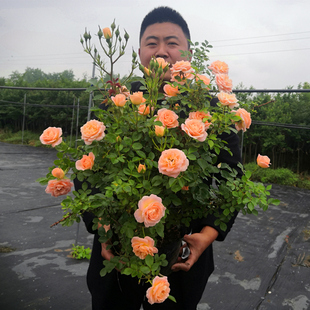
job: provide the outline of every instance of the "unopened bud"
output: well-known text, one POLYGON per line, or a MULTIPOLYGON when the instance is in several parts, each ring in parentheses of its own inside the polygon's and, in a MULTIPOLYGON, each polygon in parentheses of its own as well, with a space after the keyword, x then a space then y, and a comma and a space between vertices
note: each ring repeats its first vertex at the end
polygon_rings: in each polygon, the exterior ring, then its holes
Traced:
POLYGON ((106 27, 105 29, 104 27, 102 31, 105 38, 106 39, 110 39, 112 36, 111 31, 109 27, 106 27))
POLYGON ((141 164, 140 163, 137 169, 138 173, 145 173, 146 172, 146 168, 145 165, 141 164))
POLYGON ((127 42, 129 38, 129 36, 127 32, 125 30, 125 34, 124 37, 126 41, 127 42))
POLYGON ((111 28, 113 32, 116 26, 115 25, 115 21, 113 21, 113 24, 112 22, 111 27, 111 28))
POLYGON ((101 29, 99 25, 99 27, 98 34, 97 34, 100 40, 102 38, 103 34, 102 30, 101 29))
POLYGON ((119 27, 115 32, 116 37, 118 37, 120 33, 119 31, 119 27))

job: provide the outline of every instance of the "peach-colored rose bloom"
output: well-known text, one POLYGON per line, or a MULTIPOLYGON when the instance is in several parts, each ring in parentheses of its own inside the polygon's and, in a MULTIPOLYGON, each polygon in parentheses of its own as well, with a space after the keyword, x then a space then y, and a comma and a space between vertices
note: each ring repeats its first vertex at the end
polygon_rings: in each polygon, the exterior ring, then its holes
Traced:
POLYGON ((189 186, 184 186, 183 185, 182 190, 187 191, 189 190, 189 186))
POLYGON ((153 194, 149 195, 151 196, 144 196, 138 203, 138 209, 135 211, 134 216, 137 222, 142 223, 144 223, 145 227, 151 227, 156 225, 161 219, 165 214, 166 207, 162 204, 162 199, 159 197, 153 194))
POLYGON ((126 97, 124 94, 117 94, 116 96, 112 96, 111 98, 115 105, 119 107, 123 107, 126 103, 127 102, 126 97))
POLYGON ((69 179, 55 179, 49 181, 47 186, 45 190, 46 193, 50 194, 54 197, 57 197, 61 195, 65 195, 69 193, 73 184, 69 179))
POLYGON ((170 64, 163 59, 164 58, 158 57, 157 56, 156 61, 159 65, 161 67, 164 69, 165 67, 169 65, 170 64))
POLYGON ((215 78, 215 80, 219 90, 225 92, 230 93, 232 90, 232 80, 230 79, 229 78, 227 74, 217 74, 215 78))
POLYGON ((196 76, 196 81, 201 80, 205 85, 209 85, 210 83, 210 79, 204 75, 198 74, 196 76))
POLYGON ((45 129, 40 137, 40 142, 45 145, 50 145, 53 147, 54 147, 60 144, 62 141, 61 134, 62 136, 62 130, 61 128, 53 127, 47 127, 49 128, 45 129))
POLYGON ((235 126, 238 131, 242 130, 245 132, 250 127, 251 123, 251 115, 249 112, 242 108, 240 108, 236 111, 231 111, 241 118, 241 120, 235 123, 235 126))
POLYGON ((189 119, 198 119, 202 121, 205 119, 208 119, 204 121, 205 126, 206 130, 209 128, 212 123, 207 120, 210 119, 211 119, 211 114, 208 112, 206 113, 202 111, 198 111, 194 112, 190 112, 189 115, 189 119))
POLYGON ((159 137, 163 137, 165 132, 165 127, 161 126, 159 126, 155 125, 155 135, 159 137))
POLYGON ((146 100, 143 96, 143 92, 139 91, 138 92, 134 92, 130 97, 131 102, 135 105, 139 105, 145 102, 146 100))
POLYGON ((189 136, 201 142, 205 141, 207 137, 207 134, 206 130, 205 125, 201 120, 197 119, 188 119, 190 118, 186 119, 184 124, 181 125, 181 129, 186 132, 189 136))
POLYGON ((52 175, 58 179, 62 179, 66 176, 65 175, 64 171, 60 168, 54 168, 52 171, 52 175))
POLYGON ((139 164, 138 168, 137 169, 138 173, 144 173, 146 170, 146 166, 143 164, 139 164))
POLYGON ((161 108, 163 109, 158 110, 156 121, 160 121, 164 127, 170 128, 174 128, 179 126, 178 119, 178 115, 174 112, 165 108, 161 108))
POLYGON ((103 139, 105 135, 104 130, 106 129, 105 125, 101 122, 96 120, 91 120, 86 123, 86 124, 82 126, 80 130, 81 130, 82 138, 83 139, 85 144, 87 145, 91 145, 94 140, 99 141, 103 139))
POLYGON ((141 115, 148 115, 150 112, 150 107, 145 105, 146 104, 141 104, 138 108, 138 113, 141 115))
POLYGON ((170 68, 172 78, 171 79, 172 82, 177 82, 181 84, 183 84, 185 83, 187 79, 193 79, 194 77, 194 70, 191 66, 190 62, 182 60, 183 61, 178 61, 170 68), (176 77, 178 76, 181 80, 177 80, 176 77))
POLYGON ((258 153, 257 162, 258 166, 260 166, 262 168, 268 168, 270 165, 270 158, 267 156, 263 156, 259 154, 258 153))
POLYGON ((178 86, 175 87, 171 85, 167 84, 165 84, 163 88, 166 97, 173 97, 178 95, 179 93, 178 86))
POLYGON ((145 259, 147 255, 155 256, 153 255, 157 253, 158 253, 158 249, 155 247, 154 246, 154 241, 151 237, 147 236, 145 238, 133 237, 131 241, 131 243, 133 250, 134 254, 140 258, 141 259, 145 259))
POLYGON ((146 293, 146 297, 148 298, 148 302, 151 304, 164 302, 169 296, 170 290, 170 285, 166 276, 161 277, 157 276, 156 276, 152 282, 152 287, 149 288, 146 293))
POLYGON ((89 155, 83 155, 83 156, 81 160, 77 160, 75 164, 77 170, 83 170, 81 171, 87 170, 91 170, 94 164, 95 157, 93 153, 91 152, 90 151, 89 155))
POLYGON ((107 39, 108 39, 112 37, 111 31, 109 27, 105 27, 107 28, 103 28, 102 32, 103 30, 103 34, 106 40, 107 39))
POLYGON ((130 97, 130 93, 128 89, 127 90, 126 86, 123 85, 123 87, 122 85, 119 91, 121 92, 119 93, 125 95, 126 98, 129 98, 130 97))
POLYGON ((170 177, 172 177, 177 178, 180 173, 186 171, 188 167, 189 163, 189 162, 184 152, 178 149, 170 149, 163 151, 160 157, 158 162, 158 166, 159 172, 170 177))
POLYGON ((235 94, 231 94, 221 91, 217 96, 222 106, 227 106, 231 109, 232 109, 239 106, 238 101, 235 94))
POLYGON ((208 67, 213 73, 214 74, 228 74, 229 69, 227 64, 224 62, 218 60, 213 62, 212 62, 210 66, 208 67))

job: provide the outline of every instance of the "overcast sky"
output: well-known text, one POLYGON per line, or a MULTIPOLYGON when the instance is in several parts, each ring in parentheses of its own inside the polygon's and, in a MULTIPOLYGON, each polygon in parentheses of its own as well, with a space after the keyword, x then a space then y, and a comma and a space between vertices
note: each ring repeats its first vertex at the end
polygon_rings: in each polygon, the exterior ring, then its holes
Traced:
POLYGON ((225 61, 230 67, 230 76, 235 86, 242 82, 248 88, 252 86, 257 89, 280 89, 289 86, 296 88, 299 83, 310 82, 310 16, 310 0, 304 0, 200 0, 150 1, 146 0, 99 0, 0 0, 0 77, 8 77, 14 71, 24 72, 27 67, 39 68, 48 73, 59 72, 72 69, 76 78, 82 79, 83 75, 92 76, 92 63, 90 58, 83 50, 80 40, 86 26, 93 36, 93 43, 97 44, 95 35, 100 27, 110 26, 114 19, 121 29, 126 29, 130 36, 127 52, 128 56, 123 57, 117 70, 122 74, 129 73, 132 47, 137 51, 139 47, 138 35, 142 19, 155 6, 166 5, 178 10, 188 23, 193 41, 200 41, 208 40, 214 47, 210 52, 210 61, 218 60, 225 61))

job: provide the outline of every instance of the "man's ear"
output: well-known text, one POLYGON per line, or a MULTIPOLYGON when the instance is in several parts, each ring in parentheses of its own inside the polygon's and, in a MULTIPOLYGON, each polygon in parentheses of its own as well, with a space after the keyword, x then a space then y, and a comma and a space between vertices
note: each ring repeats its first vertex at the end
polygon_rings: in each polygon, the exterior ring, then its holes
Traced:
POLYGON ((140 53, 140 49, 139 47, 138 51, 139 57, 141 61, 140 53))

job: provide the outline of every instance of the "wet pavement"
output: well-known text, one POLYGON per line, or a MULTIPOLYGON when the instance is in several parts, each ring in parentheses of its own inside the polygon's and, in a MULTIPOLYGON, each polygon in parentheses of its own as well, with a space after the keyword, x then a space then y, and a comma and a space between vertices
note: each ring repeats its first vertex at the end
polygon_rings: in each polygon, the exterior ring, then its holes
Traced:
MULTIPOLYGON (((63 217, 60 204, 62 197, 54 198, 44 192, 45 188, 34 180, 45 175, 56 156, 55 150, 50 149, 0 143, 0 309, 8 310, 31 309, 68 309, 91 310, 90 297, 86 283, 87 260, 77 260, 72 258, 70 254, 72 243, 91 248, 93 236, 87 233, 82 223, 67 227, 57 226, 50 228, 52 224, 63 217)), ((270 195, 281 200, 281 205, 269 208, 268 212, 259 212, 258 217, 239 215, 232 230, 224 242, 214 242, 215 270, 209 281, 198 309, 203 310, 276 310, 281 309, 304 310, 310 309, 310 191, 296 188, 274 185, 270 195)))

